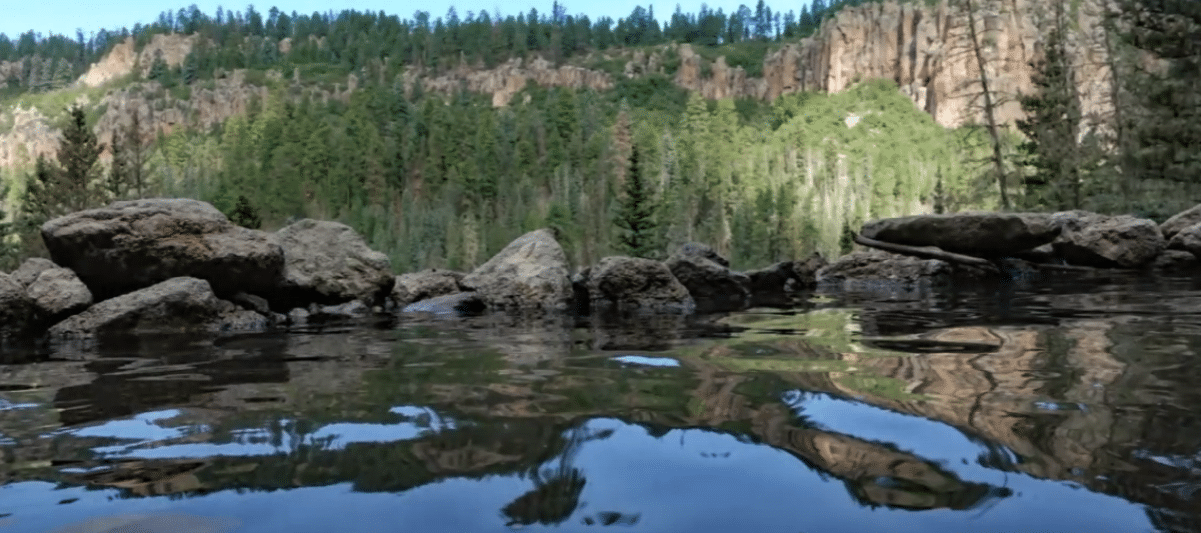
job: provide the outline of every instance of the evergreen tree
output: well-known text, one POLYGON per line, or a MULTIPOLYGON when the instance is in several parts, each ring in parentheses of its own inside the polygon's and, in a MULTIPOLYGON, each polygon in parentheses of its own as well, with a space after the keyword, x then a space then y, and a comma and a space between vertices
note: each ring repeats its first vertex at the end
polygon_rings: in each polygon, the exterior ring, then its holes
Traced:
POLYGON ((631 150, 623 195, 616 223, 623 231, 619 238, 622 246, 627 254, 634 257, 652 258, 658 255, 659 249, 657 210, 650 188, 644 179, 639 160, 638 146, 632 146, 631 150))
POLYGON ((240 226, 252 229, 257 229, 261 227, 261 219, 256 208, 251 203, 249 199, 244 195, 239 195, 232 213, 231 221, 240 226))
POLYGON ((83 108, 77 103, 68 108, 68 117, 63 130, 63 139, 56 156, 62 170, 61 179, 55 189, 56 196, 62 199, 68 212, 86 209, 98 201, 98 194, 93 182, 95 166, 102 149, 96 136, 88 126, 83 108))
POLYGON ((1020 97, 1020 102, 1028 118, 1017 121, 1017 127, 1028 137, 1021 147, 1026 156, 1025 162, 1035 169, 1034 174, 1026 178, 1028 198, 1061 210, 1081 208, 1080 151, 1078 139, 1081 110, 1066 43, 1067 25, 1064 2, 1057 0, 1054 4, 1054 18, 1044 47, 1045 55, 1036 65, 1033 81, 1037 94, 1020 97))

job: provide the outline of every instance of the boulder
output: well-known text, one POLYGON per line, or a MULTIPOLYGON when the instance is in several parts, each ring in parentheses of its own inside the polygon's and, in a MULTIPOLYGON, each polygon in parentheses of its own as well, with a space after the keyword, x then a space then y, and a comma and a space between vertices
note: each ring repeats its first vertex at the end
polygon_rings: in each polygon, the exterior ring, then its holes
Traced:
POLYGON ((142 200, 114 202, 107 207, 82 211, 48 221, 42 227, 42 236, 54 262, 74 271, 98 299, 124 294, 171 278, 188 276, 208 280, 219 294, 232 294, 241 291, 256 293, 268 292, 273 288, 283 266, 283 255, 279 246, 270 242, 266 233, 233 226, 222 213, 207 203, 189 199, 147 199, 142 200))
POLYGON ((1127 216, 1082 215, 1075 213, 1061 216, 1063 231, 1052 244, 1056 254, 1071 264, 1105 268, 1139 268, 1149 265, 1167 246, 1159 227, 1153 221, 1127 216))
POLYGON ((955 214, 925 215, 875 220, 865 224, 860 232, 864 237, 886 242, 914 246, 937 246, 945 251, 987 258, 1005 256, 1052 242, 1060 231, 1049 215, 1037 213, 959 213, 955 214))
POLYGON ((243 310, 233 303, 218 299, 206 280, 180 276, 137 291, 103 301, 51 327, 49 333, 53 338, 84 338, 106 333, 162 333, 166 332, 248 330, 266 328, 267 318, 252 311, 243 310))
POLYGON ((906 285, 945 281, 954 271, 948 263, 939 260, 923 259, 877 251, 851 253, 820 269, 817 276, 819 284, 843 284, 847 282, 868 281, 886 281, 906 285))
POLYGON ((802 288, 812 288, 816 286, 817 282, 817 273, 820 269, 828 264, 827 260, 818 252, 814 252, 807 259, 793 262, 793 270, 799 283, 802 288))
POLYGON ((698 311, 705 312, 717 312, 741 309, 749 305, 750 295, 747 289, 750 281, 745 274, 729 271, 728 262, 706 246, 690 243, 681 248, 665 262, 671 272, 688 291, 695 303, 698 311))
POLYGON ((7 337, 16 337, 25 335, 33 325, 34 320, 32 303, 26 293, 25 288, 8 274, 0 273, 0 339, 7 337))
POLYGON ((1201 223, 1201 204, 1172 216, 1160 225, 1159 228, 1165 239, 1171 239, 1182 230, 1191 226, 1201 223))
POLYGON ((620 256, 604 257, 593 267, 587 271, 586 278, 581 275, 581 280, 586 290, 591 307, 597 310, 611 309, 621 312, 641 312, 687 314, 694 312, 696 306, 689 292, 662 262, 646 259, 620 256))
POLYGON ((396 276, 391 295, 396 304, 402 308, 411 303, 443 295, 451 294, 462 291, 459 282, 465 275, 461 273, 447 270, 428 269, 422 271, 396 276))
POLYGON ((29 258, 22 263, 19 268, 11 273, 13 280, 19 283, 24 287, 27 287, 35 281, 42 272, 50 269, 59 268, 55 263, 47 259, 41 258, 29 258))
POLYGON ((282 276, 272 301, 273 307, 286 309, 311 303, 336 304, 358 299, 375 304, 391 291, 395 283, 388 256, 369 248, 361 236, 348 226, 335 222, 303 219, 281 229, 271 236, 271 241, 282 249, 284 261, 282 276))
POLYGON ((328 320, 342 320, 360 318, 366 317, 371 315, 371 310, 366 304, 361 301, 357 300, 336 305, 314 306, 310 310, 309 320, 325 321, 328 320))
POLYGON ((1201 223, 1199 223, 1176 232, 1169 242, 1167 248, 1171 250, 1177 250, 1189 252, 1201 259, 1201 223))
POLYGON ((84 310, 93 303, 93 297, 86 285, 71 270, 55 267, 42 271, 39 275, 26 289, 27 294, 39 316, 49 321, 55 321, 84 310))
POLYGON ((402 313, 426 313, 438 315, 461 315, 482 313, 487 307, 484 298, 477 292, 461 292, 427 299, 410 304, 402 309, 402 313))
POLYGON ((785 261, 760 269, 744 272, 748 280, 746 288, 750 295, 750 305, 754 306, 773 305, 778 306, 790 304, 792 300, 791 295, 801 288, 802 284, 795 269, 795 263, 791 261, 785 261))
POLYGON ((495 256, 463 278, 459 284, 465 289, 479 292, 482 299, 491 309, 524 310, 546 310, 567 311, 573 294, 566 257, 562 248, 548 229, 540 229, 522 235, 508 245, 495 256))

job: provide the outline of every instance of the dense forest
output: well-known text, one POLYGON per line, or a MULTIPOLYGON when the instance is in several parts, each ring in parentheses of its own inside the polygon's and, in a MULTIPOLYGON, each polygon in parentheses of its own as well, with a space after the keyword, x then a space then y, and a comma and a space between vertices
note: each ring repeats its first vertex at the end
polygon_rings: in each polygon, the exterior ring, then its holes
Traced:
POLYGON ((64 143, 56 158, 0 175, 12 201, 4 227, 6 264, 40 251, 35 229, 50 216, 120 198, 163 195, 207 199, 242 225, 271 229, 301 216, 348 222, 389 255, 397 272, 429 267, 471 268, 529 228, 553 227, 576 266, 619 252, 659 258, 670 246, 691 240, 709 242, 743 268, 820 251, 830 257, 850 249, 849 231, 870 218, 927 212, 1005 208, 996 184, 1014 187, 1012 207, 1026 209, 1089 209, 1161 217, 1187 202, 1200 167, 1197 87, 1201 11, 1192 3, 1119 1, 1105 19, 1113 39, 1114 91, 1126 110, 1110 138, 1080 138, 1078 104, 1062 49, 1071 26, 1059 10, 1036 81, 1040 93, 1022 98, 1029 116, 1012 131, 971 124, 953 131, 940 127, 887 80, 866 80, 839 94, 792 94, 774 100, 706 100, 675 86, 665 74, 615 77, 616 87, 606 91, 528 86, 504 108, 474 93, 424 94, 420 83, 406 85, 402 73, 414 67, 435 71, 462 65, 487 65, 536 53, 556 62, 595 57, 596 50, 641 48, 669 54, 680 41, 722 53, 732 64, 759 65, 771 45, 810 34, 830 14, 854 2, 815 2, 799 14, 775 12, 763 3, 728 14, 702 7, 695 15, 677 11, 665 26, 642 7, 619 21, 570 16, 555 2, 549 14, 449 13, 432 21, 421 11, 408 21, 381 13, 297 14, 219 11, 212 17, 194 8, 164 13, 155 24, 76 40, 22 33, 16 43, 0 34, 0 60, 18 60, 41 72, 8 82, 8 94, 55 93, 126 34, 144 44, 156 33, 183 32, 203 36, 178 68, 156 63, 145 78, 124 81, 163 95, 209 81, 222 70, 248 69, 269 96, 213 130, 178 129, 148 145, 120 135, 113 141, 111 163, 99 163, 100 150, 83 109, 61 114, 64 143), (302 82, 341 79, 354 72, 362 82, 347 99, 311 97, 287 77, 264 74, 299 72, 302 82), (1135 69, 1137 50, 1150 50, 1168 61, 1162 69, 1135 69), (284 37, 293 40, 285 54, 277 44, 284 37))

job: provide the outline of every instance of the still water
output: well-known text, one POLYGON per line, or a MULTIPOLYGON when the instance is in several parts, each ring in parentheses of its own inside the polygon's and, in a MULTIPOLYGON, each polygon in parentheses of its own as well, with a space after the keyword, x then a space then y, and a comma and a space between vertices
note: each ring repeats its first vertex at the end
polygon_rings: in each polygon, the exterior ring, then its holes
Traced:
POLYGON ((94 346, 8 347, 0 356, 0 532, 499 532, 514 530, 685 532, 1201 532, 1201 278, 1094 277, 925 290, 877 286, 807 295, 791 309, 762 309, 690 319, 582 319, 564 323, 485 317, 459 319, 409 318, 281 333, 202 338, 111 339, 94 346))

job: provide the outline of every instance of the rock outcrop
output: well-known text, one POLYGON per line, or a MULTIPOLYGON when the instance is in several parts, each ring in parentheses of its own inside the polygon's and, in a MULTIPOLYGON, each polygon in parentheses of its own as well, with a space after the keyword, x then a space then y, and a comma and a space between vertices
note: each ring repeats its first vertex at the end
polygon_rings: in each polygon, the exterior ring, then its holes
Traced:
POLYGON ((182 277, 171 279, 146 288, 101 302, 51 327, 49 333, 52 338, 85 338, 108 333, 160 333, 194 331, 218 331, 260 329, 267 327, 267 318, 254 312, 244 310, 232 303, 218 299, 207 281, 197 278, 182 277))
POLYGON ((696 305, 685 286, 679 282, 666 265, 658 261, 648 259, 619 256, 604 257, 581 277, 586 290, 590 308, 597 313, 611 310, 619 312, 689 314, 695 311, 696 305))
POLYGON ((379 303, 392 289, 396 282, 387 256, 368 247, 360 235, 348 226, 335 222, 304 219, 282 228, 269 239, 282 249, 283 265, 281 278, 270 299, 275 307, 289 308, 314 302, 322 304, 340 304, 354 299, 370 303, 379 303))
POLYGON ((234 226, 222 213, 207 203, 188 199, 148 199, 113 203, 107 207, 78 212, 48 221, 42 227, 42 237, 55 262, 74 271, 98 299, 124 294, 175 277, 190 276, 208 280, 219 294, 233 294, 238 292, 267 293, 274 289, 285 261, 280 246, 270 241, 266 233, 234 226))
POLYGON ((548 229, 541 229, 524 234, 513 241, 492 258, 463 278, 459 283, 463 288, 478 292, 492 310, 518 310, 522 311, 543 310, 564 311, 568 309, 573 294, 566 257, 562 248, 548 229))
POLYGON ((136 70, 145 78, 156 59, 162 59, 168 67, 179 67, 191 51, 198 35, 170 34, 154 34, 140 52, 136 51, 134 37, 128 37, 122 42, 113 47, 111 51, 96 63, 92 64, 79 81, 90 87, 96 87, 129 74, 136 70))
POLYGON ((925 215, 877 220, 866 223, 861 230, 862 235, 870 239, 913 246, 936 246, 946 251, 980 257, 1000 257, 1010 255, 1052 242, 1060 232, 1060 227, 1053 222, 1050 215, 1034 213, 959 213, 943 215, 925 215))
POLYGON ((556 66, 538 55, 526 61, 520 58, 511 59, 491 69, 481 69, 462 66, 435 77, 422 77, 424 72, 418 68, 406 71, 404 80, 407 88, 420 81, 425 91, 452 94, 464 88, 473 92, 491 94, 493 106, 506 106, 515 94, 526 87, 527 83, 532 82, 541 87, 567 87, 600 91, 611 89, 615 83, 607 73, 570 65, 556 66))
POLYGON ((689 292, 696 304, 698 311, 705 312, 738 310, 749 304, 750 296, 747 288, 751 280, 744 274, 728 270, 729 262, 706 245, 698 243, 686 243, 666 261, 666 265, 674 276, 689 292))

